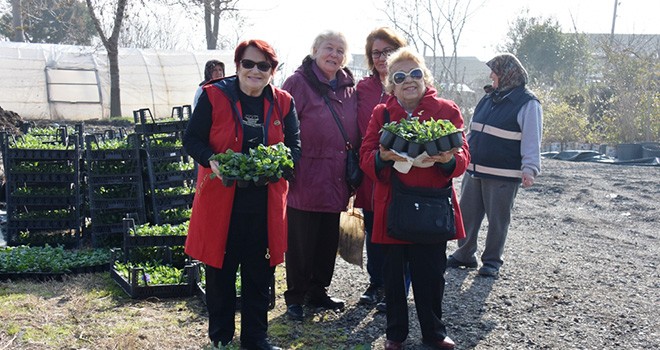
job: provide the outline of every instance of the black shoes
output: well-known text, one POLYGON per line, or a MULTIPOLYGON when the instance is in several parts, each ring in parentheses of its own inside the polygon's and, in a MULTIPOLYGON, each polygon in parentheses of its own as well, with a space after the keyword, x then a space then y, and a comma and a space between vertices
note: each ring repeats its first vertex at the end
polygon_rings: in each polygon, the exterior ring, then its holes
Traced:
POLYGON ((243 346, 243 343, 240 349, 245 350, 282 350, 282 348, 275 346, 271 345, 266 339, 262 339, 262 340, 256 342, 256 343, 243 346))
POLYGON ((366 291, 362 294, 359 300, 359 304, 368 305, 372 305, 377 303, 380 301, 382 294, 382 288, 376 286, 372 284, 370 284, 366 291))
POLYGON ((287 306, 287 309, 286 314, 291 320, 298 321, 302 321, 304 318, 304 314, 302 305, 298 304, 292 304, 287 306))
POLYGON ((315 308, 321 308, 331 310, 342 310, 346 304, 343 300, 326 295, 318 299, 309 299, 309 305, 315 308))
POLYGON ((478 270, 478 274, 481 276, 488 277, 498 277, 499 275, 499 270, 496 268, 488 265, 484 265, 478 270))
POLYGON ((475 268, 479 265, 476 261, 472 262, 462 262, 458 260, 451 255, 447 258, 447 261, 446 266, 452 268, 457 268, 461 267, 470 268, 475 268))

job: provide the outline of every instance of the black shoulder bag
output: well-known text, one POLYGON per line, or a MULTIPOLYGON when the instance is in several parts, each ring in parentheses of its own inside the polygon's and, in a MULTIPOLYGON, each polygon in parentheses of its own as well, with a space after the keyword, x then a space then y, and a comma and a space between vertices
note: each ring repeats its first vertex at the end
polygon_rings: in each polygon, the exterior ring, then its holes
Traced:
POLYGON ((445 242, 454 238, 456 232, 454 212, 452 197, 452 181, 448 186, 441 188, 413 187, 404 185, 394 173, 391 178, 392 198, 387 210, 387 235, 396 239, 421 244, 435 244, 445 242))
POLYGON ((347 155, 346 162, 346 180, 350 190, 354 193, 361 183, 363 177, 363 173, 359 165, 359 157, 357 152, 351 144, 343 126, 336 113, 332 107, 328 97, 324 94, 322 97, 329 108, 340 130, 345 141, 346 155, 347 155))

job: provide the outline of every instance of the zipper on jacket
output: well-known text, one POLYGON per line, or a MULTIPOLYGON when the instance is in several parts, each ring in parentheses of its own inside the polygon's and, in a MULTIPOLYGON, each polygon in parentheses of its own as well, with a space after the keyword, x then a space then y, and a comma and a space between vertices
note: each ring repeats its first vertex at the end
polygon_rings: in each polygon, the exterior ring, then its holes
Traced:
POLYGON ((270 254, 269 248, 266 248, 266 252, 265 257, 266 259, 270 259, 271 255, 270 254))

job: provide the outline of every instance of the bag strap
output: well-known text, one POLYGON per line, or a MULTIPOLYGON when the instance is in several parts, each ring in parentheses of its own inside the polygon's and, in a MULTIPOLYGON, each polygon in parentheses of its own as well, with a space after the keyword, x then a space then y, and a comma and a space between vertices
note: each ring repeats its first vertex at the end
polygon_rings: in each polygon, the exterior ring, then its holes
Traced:
POLYGON ((329 99, 327 95, 322 95, 323 98, 326 104, 330 110, 335 121, 342 134, 343 137, 346 143, 346 150, 350 150, 354 148, 353 147, 349 140, 344 128, 335 111, 331 104, 329 99))

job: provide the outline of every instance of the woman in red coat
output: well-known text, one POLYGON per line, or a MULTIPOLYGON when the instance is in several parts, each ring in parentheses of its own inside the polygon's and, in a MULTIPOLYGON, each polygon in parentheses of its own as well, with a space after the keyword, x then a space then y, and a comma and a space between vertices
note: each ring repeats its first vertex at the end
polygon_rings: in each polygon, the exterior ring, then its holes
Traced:
MULTIPOLYGON (((463 174, 469 162, 469 151, 466 141, 461 147, 426 158, 423 162, 433 164, 427 167, 412 167, 405 175, 393 168, 394 162, 407 160, 398 154, 379 145, 380 132, 387 114, 392 122, 411 117, 417 117, 422 121, 430 119, 447 119, 458 128, 463 128, 463 119, 456 103, 436 97, 437 92, 432 85, 432 77, 422 57, 405 46, 392 54, 388 60, 389 75, 387 89, 393 96, 375 108, 360 150, 361 167, 375 183, 374 196, 374 223, 372 237, 372 242, 382 244, 385 257, 384 270, 387 322, 385 350, 402 349, 409 329, 404 277, 404 266, 409 266, 417 312, 424 343, 437 349, 453 349, 454 343, 447 335, 442 319, 442 301, 444 292, 446 259, 446 241, 434 244, 418 244, 391 238, 387 231, 387 212, 392 196, 392 181, 395 176, 405 186, 441 188, 451 185, 451 180, 463 174)), ((460 209, 452 186, 451 193, 455 216, 455 240, 465 236, 460 209)))
POLYGON ((208 159, 213 155, 230 150, 246 153, 262 144, 270 145, 282 142, 290 148, 295 163, 300 157, 300 144, 297 114, 291 95, 271 85, 272 78, 277 68, 278 62, 274 49, 261 39, 241 42, 236 49, 234 58, 237 74, 205 85, 185 133, 183 142, 186 152, 199 164, 197 185, 185 248, 188 255, 206 264, 206 295, 209 318, 209 335, 213 348, 222 348, 232 341, 235 329, 236 286, 236 273, 240 265, 241 281, 241 349, 266 350, 280 349, 269 344, 267 340, 267 315, 269 300, 269 288, 276 265, 283 262, 287 244, 286 198, 288 191, 288 182, 284 179, 261 186, 253 184, 241 189, 234 184, 228 187, 223 184, 218 168, 218 161, 208 159), (217 175, 216 179, 210 178, 211 173, 217 175))
MULTIPOLYGON (((383 27, 373 30, 366 38, 365 53, 368 61, 368 65, 371 70, 371 75, 365 77, 357 84, 358 108, 358 124, 361 136, 364 137, 375 106, 386 101, 391 96, 384 90, 388 75, 387 60, 390 54, 400 48, 407 45, 406 39, 388 27, 383 27)), ((369 275, 369 286, 360 298, 360 303, 369 305, 378 303, 377 310, 384 309, 384 302, 381 301, 383 284, 383 257, 382 250, 378 244, 372 243, 371 239, 373 223, 373 181, 365 176, 357 191, 354 206, 363 209, 365 234, 366 240, 367 271, 369 275)))

